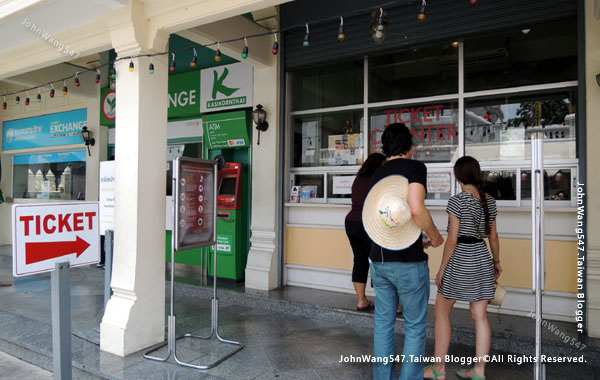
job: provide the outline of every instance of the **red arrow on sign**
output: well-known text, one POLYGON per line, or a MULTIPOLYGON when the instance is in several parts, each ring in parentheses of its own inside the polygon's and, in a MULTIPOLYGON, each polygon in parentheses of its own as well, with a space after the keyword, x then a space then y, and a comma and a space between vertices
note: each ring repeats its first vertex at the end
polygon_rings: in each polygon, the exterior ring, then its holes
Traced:
POLYGON ((34 242, 26 243, 26 264, 30 264, 43 261, 50 259, 59 257, 74 253, 79 257, 90 245, 88 242, 77 236, 75 241, 42 242, 34 242))

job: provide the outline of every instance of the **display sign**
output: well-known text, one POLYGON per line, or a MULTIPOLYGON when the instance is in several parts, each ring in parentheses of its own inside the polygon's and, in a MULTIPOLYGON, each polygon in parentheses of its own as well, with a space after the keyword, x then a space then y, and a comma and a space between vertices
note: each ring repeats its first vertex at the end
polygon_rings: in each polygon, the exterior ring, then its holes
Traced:
POLYGON ((197 70, 181 74, 169 76, 168 91, 168 118, 190 116, 200 114, 200 90, 201 86, 200 75, 200 71, 197 70))
POLYGON ((232 245, 233 239, 232 235, 226 234, 219 234, 217 237, 217 251, 221 253, 230 254, 232 253, 232 245))
POLYGON ((115 160, 111 161, 106 161, 100 162, 100 170, 99 175, 100 179, 99 186, 99 208, 100 230, 100 235, 105 235, 106 230, 114 230, 114 218, 115 196, 115 160))
POLYGON ((333 188, 332 193, 335 195, 344 195, 352 193, 352 185, 356 177, 357 176, 343 176, 339 175, 333 177, 333 188))
POLYGON ((201 94, 200 98, 201 106, 200 111, 204 113, 249 107, 253 107, 253 67, 241 62, 232 64, 201 70, 201 94))
POLYGON ((220 149, 250 147, 250 141, 248 131, 248 124, 247 111, 235 111, 231 112, 211 115, 205 115, 203 124, 204 130, 204 138, 208 149, 220 149))
POLYGON ((7 121, 3 123, 3 143, 2 147, 3 151, 55 146, 75 144, 82 144, 83 142, 80 133, 83 127, 87 126, 87 109, 80 109, 71 111, 45 115, 17 120, 7 121))
POLYGON ((98 263, 100 259, 99 226, 98 218, 99 210, 97 202, 80 202, 76 203, 24 204, 12 205, 13 254, 13 276, 17 277, 51 271, 55 269, 55 263, 68 261, 70 265, 74 267, 98 263))
POLYGON ((174 180, 175 184, 173 194, 175 201, 174 209, 175 231, 175 251, 213 245, 216 241, 216 193, 217 161, 212 161, 182 157, 177 157, 174 161, 174 180))
POLYGON ((451 193, 451 173, 427 173, 427 193, 451 193))

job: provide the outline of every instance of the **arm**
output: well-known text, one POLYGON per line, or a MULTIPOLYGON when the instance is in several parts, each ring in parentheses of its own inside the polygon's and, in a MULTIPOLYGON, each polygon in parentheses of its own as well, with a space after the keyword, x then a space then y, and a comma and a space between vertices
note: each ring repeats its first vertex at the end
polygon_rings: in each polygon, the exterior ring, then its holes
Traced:
POLYGON ((428 210, 425 208, 425 196, 426 194, 424 186, 420 183, 414 182, 409 184, 408 196, 408 200, 411 210, 412 216, 418 226, 425 231, 430 240, 433 247, 437 247, 443 244, 443 239, 435 225, 428 210))
POLYGON ((444 248, 443 255, 441 263, 440 268, 436 277, 436 283, 438 287, 441 287, 441 280, 445 269, 450 259, 453 254, 457 244, 458 232, 459 232, 460 222, 459 218, 449 212, 449 221, 448 234, 444 248))
POLYGON ((491 248, 496 274, 495 276, 496 282, 502 272, 502 268, 500 264, 499 251, 499 239, 496 226, 496 221, 494 220, 491 230, 489 238, 490 248, 491 248))

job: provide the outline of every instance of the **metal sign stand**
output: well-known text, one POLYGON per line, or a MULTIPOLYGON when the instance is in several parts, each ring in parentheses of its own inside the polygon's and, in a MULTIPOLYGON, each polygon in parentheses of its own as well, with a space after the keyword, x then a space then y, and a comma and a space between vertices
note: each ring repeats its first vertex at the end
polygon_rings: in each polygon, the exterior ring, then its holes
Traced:
MULTIPOLYGON (((218 334, 218 309, 217 286, 217 249, 216 242, 213 246, 214 250, 213 295, 211 305, 211 330, 208 336, 199 336, 188 333, 176 338, 176 319, 174 311, 174 277, 176 237, 176 229, 178 228, 177 217, 177 201, 179 194, 173 194, 174 204, 174 216, 173 231, 171 237, 171 275, 170 298, 170 314, 167 320, 167 325, 168 333, 167 342, 145 353, 144 356, 147 359, 164 362, 168 360, 172 354, 176 363, 180 365, 201 370, 206 370, 214 367, 243 349, 244 347, 241 343, 224 339, 218 334), (198 339, 211 340, 214 336, 220 342, 236 346, 238 347, 231 352, 206 365, 196 365, 178 360, 176 353, 176 341, 185 338, 194 338, 198 339), (150 354, 166 346, 168 346, 167 356, 163 358, 152 356, 150 354)), ((213 209, 215 213, 214 228, 216 237, 217 179, 217 170, 215 165, 214 182, 214 202, 213 209)), ((174 174, 173 179, 173 189, 177 189, 177 183, 178 179, 174 174)))
POLYGON ((534 370, 534 380, 546 380, 546 368, 545 364, 541 362, 542 348, 542 297, 545 286, 545 245, 544 236, 544 198, 543 153, 543 146, 544 132, 535 132, 532 136, 531 144, 532 160, 532 251, 533 270, 532 275, 533 292, 535 293, 536 345, 535 351, 536 359, 534 370))
POLYGON ((51 273, 51 299, 52 321, 53 372, 55 380, 72 380, 71 353, 71 315, 69 262, 55 263, 55 268, 51 273))

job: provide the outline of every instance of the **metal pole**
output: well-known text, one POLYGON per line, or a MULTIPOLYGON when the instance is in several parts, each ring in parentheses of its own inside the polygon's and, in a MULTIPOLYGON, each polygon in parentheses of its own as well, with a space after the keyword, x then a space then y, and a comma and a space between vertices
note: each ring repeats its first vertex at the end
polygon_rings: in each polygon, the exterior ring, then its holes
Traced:
POLYGON ((532 225, 533 265, 533 290, 535 293, 535 322, 536 347, 535 349, 536 359, 534 371, 534 380, 545 380, 545 364, 541 363, 542 347, 542 297, 545 284, 545 253, 544 230, 544 185, 543 152, 543 142, 544 136, 543 132, 535 132, 532 136, 531 144, 532 152, 532 217, 533 221, 532 225))
POLYGON ((53 371, 55 380, 72 380, 71 355, 71 315, 70 292, 70 275, 69 270, 70 266, 68 262, 55 264, 55 269, 51 274, 51 293, 52 325, 53 357, 53 371))

